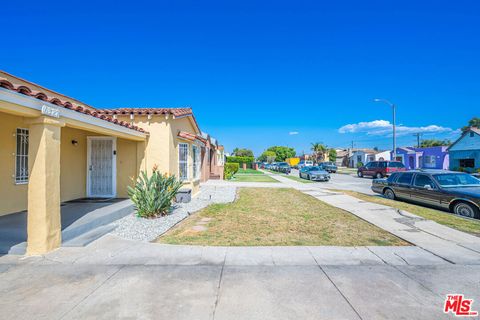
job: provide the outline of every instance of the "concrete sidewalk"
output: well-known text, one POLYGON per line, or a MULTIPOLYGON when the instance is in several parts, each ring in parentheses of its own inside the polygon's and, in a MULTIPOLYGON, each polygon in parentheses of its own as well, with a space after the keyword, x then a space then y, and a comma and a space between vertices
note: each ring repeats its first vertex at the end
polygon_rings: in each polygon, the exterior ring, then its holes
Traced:
POLYGON ((212 247, 163 245, 126 240, 108 235, 84 248, 61 248, 42 257, 21 258, 17 256, 0 256, 0 319, 114 319, 119 318, 152 319, 380 319, 446 319, 442 308, 446 293, 463 293, 469 298, 480 299, 480 266, 468 266, 454 265, 417 247, 212 247))
POLYGON ((291 187, 310 195, 333 206, 346 210, 367 221, 449 262, 456 264, 480 264, 480 238, 471 235, 439 224, 433 221, 422 218, 413 214, 390 207, 360 200, 354 197, 339 193, 331 192, 315 186, 315 184, 303 184, 278 175, 270 175, 275 179, 289 187, 291 187))

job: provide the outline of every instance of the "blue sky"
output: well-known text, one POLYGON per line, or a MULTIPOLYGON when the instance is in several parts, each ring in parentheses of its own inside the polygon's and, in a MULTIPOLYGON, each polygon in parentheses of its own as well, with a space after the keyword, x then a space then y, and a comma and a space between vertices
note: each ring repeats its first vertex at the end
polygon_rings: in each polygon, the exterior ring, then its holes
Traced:
POLYGON ((67 1, 21 2, 8 1, 2 4, 0 65, 1 69, 101 108, 128 107, 168 107, 191 106, 203 130, 217 137, 230 152, 234 147, 252 148, 257 155, 270 145, 287 145, 296 148, 297 152, 308 151, 311 142, 319 141, 333 147, 348 147, 353 139, 355 147, 390 148, 389 123, 392 113, 388 106, 372 102, 373 97, 387 98, 398 105, 397 123, 402 125, 398 145, 412 145, 415 141, 414 132, 424 132, 424 138, 457 138, 457 129, 478 113, 480 97, 480 3, 476 1, 149 1, 139 0, 126 4, 110 1, 82 1, 72 4, 67 1))

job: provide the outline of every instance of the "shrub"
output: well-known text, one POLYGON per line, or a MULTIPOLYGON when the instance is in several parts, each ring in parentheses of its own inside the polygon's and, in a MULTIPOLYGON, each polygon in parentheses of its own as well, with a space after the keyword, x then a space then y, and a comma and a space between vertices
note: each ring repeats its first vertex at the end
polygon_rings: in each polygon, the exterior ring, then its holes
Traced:
POLYGON ((238 172, 240 166, 239 163, 230 163, 226 162, 224 166, 224 179, 226 180, 230 180, 233 176, 234 174, 238 172))
POLYGON ((364 166, 363 162, 359 161, 358 163, 357 161, 357 168, 364 166))
POLYGON ((246 163, 248 164, 254 162, 254 157, 250 157, 246 156, 244 157, 238 156, 228 156, 230 157, 226 157, 226 162, 231 163, 236 163, 241 164, 246 163))
POLYGON ((128 195, 135 205, 137 210, 137 216, 145 218, 161 216, 166 214, 170 208, 173 200, 182 185, 181 181, 177 180, 175 176, 169 176, 161 174, 155 166, 151 175, 150 178, 145 171, 141 172, 139 177, 133 187, 128 186, 128 195))

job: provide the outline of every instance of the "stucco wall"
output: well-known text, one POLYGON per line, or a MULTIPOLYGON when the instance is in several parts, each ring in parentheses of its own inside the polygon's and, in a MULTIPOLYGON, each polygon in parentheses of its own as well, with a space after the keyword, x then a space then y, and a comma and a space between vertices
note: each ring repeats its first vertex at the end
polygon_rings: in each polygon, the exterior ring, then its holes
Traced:
MULTIPOLYGON (((171 156, 170 149, 171 133, 170 126, 171 116, 167 121, 164 115, 157 115, 148 120, 146 116, 140 116, 136 115, 134 118, 133 123, 138 126, 149 132, 149 137, 145 147, 145 156, 141 164, 143 168, 150 171, 155 164, 162 173, 172 173, 170 158, 171 156)), ((130 116, 117 116, 118 120, 131 122, 130 116)))
POLYGON ((117 139, 117 197, 128 197, 127 190, 127 186, 132 185, 132 179, 135 180, 139 171, 139 163, 137 163, 137 146, 138 142, 121 139, 117 139))
POLYGON ((10 213, 27 209, 27 184, 17 185, 16 186, 14 177, 15 171, 16 136, 15 138, 16 128, 26 128, 23 117, 16 116, 0 113, 0 197, 0 215, 4 215, 10 213))
POLYGON ((149 132, 150 136, 146 144, 145 153, 145 157, 141 165, 142 169, 145 168, 149 171, 156 164, 162 173, 166 173, 178 176, 178 143, 189 143, 189 158, 188 163, 189 181, 185 182, 185 187, 192 188, 192 193, 197 193, 199 189, 199 181, 193 181, 193 172, 192 143, 187 141, 180 140, 178 137, 178 132, 183 131, 196 134, 195 129, 188 117, 174 119, 171 115, 166 119, 165 115, 152 115, 151 120, 145 116, 135 115, 132 121, 129 115, 118 115, 118 120, 131 122, 149 132))
MULTIPOLYGON (((28 184, 16 184, 14 179, 15 169, 16 137, 15 139, 16 128, 28 128, 23 117, 0 113, 0 164, 0 209, 0 215, 3 215, 27 209, 27 200, 28 184)), ((61 130, 60 163, 60 182, 61 188, 60 195, 61 201, 68 201, 86 196, 87 152, 87 136, 100 136, 91 132, 63 126, 61 130), (72 140, 77 141, 76 145, 72 144, 72 140)), ((137 160, 138 153, 144 154, 137 149, 137 145, 144 143, 121 139, 117 139, 117 197, 127 197, 127 186, 132 184, 131 179, 136 178, 140 164, 137 160)))
POLYGON ((61 131, 60 162, 61 170, 60 176, 61 194, 61 201, 68 201, 74 199, 86 197, 86 180, 87 158, 87 136, 96 135, 87 131, 64 127, 61 131), (78 141, 77 145, 72 145, 72 140, 78 141))

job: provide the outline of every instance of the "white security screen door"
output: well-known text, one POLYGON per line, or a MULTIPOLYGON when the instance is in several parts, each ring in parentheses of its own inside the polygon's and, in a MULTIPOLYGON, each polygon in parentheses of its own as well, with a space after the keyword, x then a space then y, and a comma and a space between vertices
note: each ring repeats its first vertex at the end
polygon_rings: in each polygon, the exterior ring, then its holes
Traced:
POLYGON ((107 137, 88 137, 88 150, 87 155, 88 159, 87 164, 87 197, 114 197, 116 194, 116 142, 115 138, 107 137))

